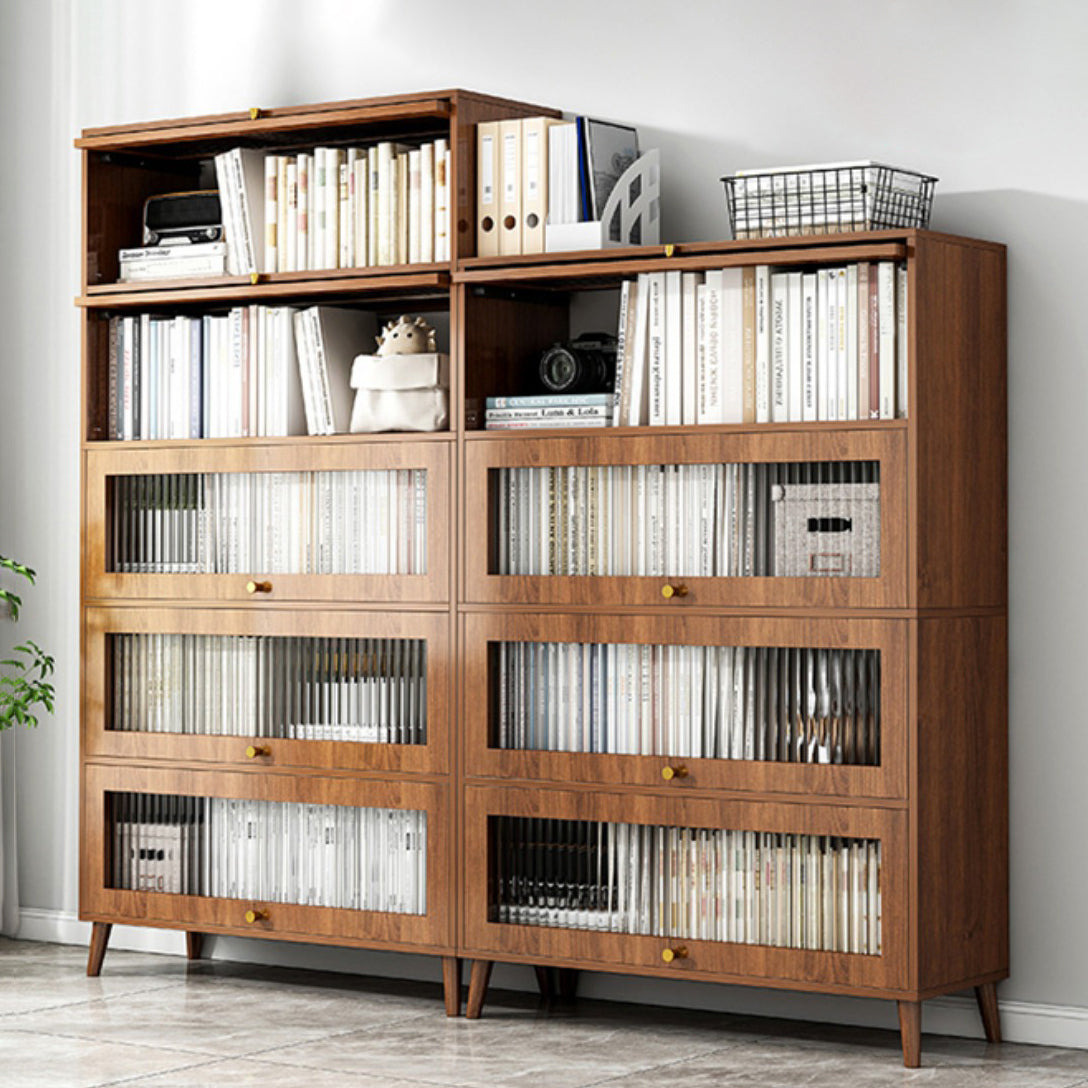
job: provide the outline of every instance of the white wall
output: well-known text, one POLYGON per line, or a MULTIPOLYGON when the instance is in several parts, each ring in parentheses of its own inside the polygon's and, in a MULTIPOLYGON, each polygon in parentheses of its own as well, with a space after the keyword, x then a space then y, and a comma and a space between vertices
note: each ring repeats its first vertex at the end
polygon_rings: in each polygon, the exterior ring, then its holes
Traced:
MULTIPOLYGON (((712 239, 727 236, 719 175, 749 165, 873 157, 920 168, 940 176, 933 227, 1005 241, 1009 246, 1012 917, 1012 977, 1001 989, 1011 1035, 1088 1044, 1088 943, 1083 936, 1083 904, 1088 896, 1088 734, 1082 714, 1088 571, 1081 557, 1088 530, 1082 466, 1088 458, 1088 377, 1080 244, 1088 235, 1088 144, 1083 137, 1088 9, 1077 0, 886 0, 799 0, 605 4, 555 0, 549 5, 488 1, 186 0, 6 0, 0 7, 0 140, 7 162, 0 212, 0 302, 4 349, 0 355, 0 552, 16 553, 42 572, 22 625, 58 655, 60 707, 56 719, 17 740, 21 898, 25 933, 83 934, 68 924, 77 907, 78 324, 71 300, 77 289, 77 160, 70 141, 83 126, 458 85, 639 124, 644 144, 663 149, 666 240, 712 239)), ((753 1002, 746 992, 597 979, 592 991, 670 1001, 753 1002)), ((892 1017, 888 1008, 770 994, 759 1007, 823 1017, 892 1017)), ((370 957, 369 965, 434 975, 427 961, 370 957)), ((948 1006, 930 1025, 953 1030, 970 1021, 948 1006)), ((219 952, 239 957, 267 953, 240 941, 220 943, 219 952)))

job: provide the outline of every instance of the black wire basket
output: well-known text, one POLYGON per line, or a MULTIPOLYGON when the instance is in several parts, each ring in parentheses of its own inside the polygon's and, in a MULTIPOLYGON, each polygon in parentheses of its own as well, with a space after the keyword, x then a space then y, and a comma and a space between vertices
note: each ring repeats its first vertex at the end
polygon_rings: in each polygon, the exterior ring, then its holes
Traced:
POLYGON ((820 234, 900 228, 927 228, 937 178, 877 163, 866 162, 749 172, 723 177, 731 228, 736 239, 820 234))

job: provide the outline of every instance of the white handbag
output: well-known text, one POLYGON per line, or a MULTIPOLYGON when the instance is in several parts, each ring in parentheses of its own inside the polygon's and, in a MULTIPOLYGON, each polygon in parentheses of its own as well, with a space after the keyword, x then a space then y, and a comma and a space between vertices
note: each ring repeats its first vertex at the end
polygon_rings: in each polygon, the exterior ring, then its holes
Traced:
POLYGON ((365 433, 389 431, 436 431, 447 429, 449 410, 449 363, 447 355, 438 353, 403 355, 359 355, 354 360, 351 376, 351 386, 356 391, 350 426, 351 433, 365 433))

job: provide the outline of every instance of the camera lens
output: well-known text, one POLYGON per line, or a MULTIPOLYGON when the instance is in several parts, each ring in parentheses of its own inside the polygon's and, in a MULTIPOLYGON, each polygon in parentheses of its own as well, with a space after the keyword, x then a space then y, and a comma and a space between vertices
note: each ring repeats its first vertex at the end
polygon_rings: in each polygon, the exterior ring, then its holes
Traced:
POLYGON ((582 374, 582 363, 571 351, 560 345, 556 345, 546 351, 541 359, 539 370, 541 381, 546 388, 554 392, 562 392, 567 391, 578 385, 582 374))

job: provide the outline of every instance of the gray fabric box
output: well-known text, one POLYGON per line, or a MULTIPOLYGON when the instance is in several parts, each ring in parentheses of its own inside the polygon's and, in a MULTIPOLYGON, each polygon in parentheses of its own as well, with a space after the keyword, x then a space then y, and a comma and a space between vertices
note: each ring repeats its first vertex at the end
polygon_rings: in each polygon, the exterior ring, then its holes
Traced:
POLYGON ((772 489, 775 576, 816 576, 877 577, 880 572, 880 520, 879 483, 775 484, 772 489))

